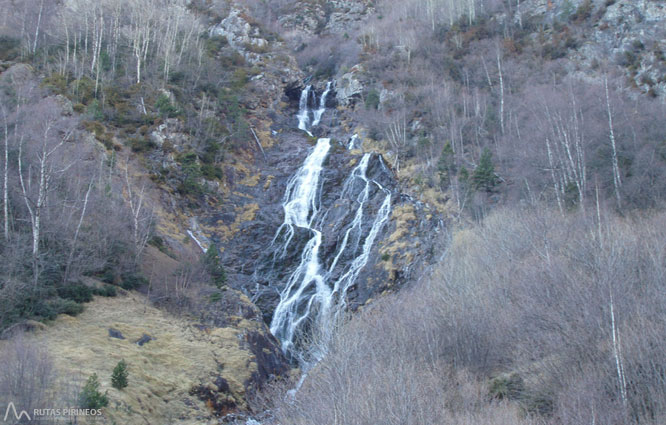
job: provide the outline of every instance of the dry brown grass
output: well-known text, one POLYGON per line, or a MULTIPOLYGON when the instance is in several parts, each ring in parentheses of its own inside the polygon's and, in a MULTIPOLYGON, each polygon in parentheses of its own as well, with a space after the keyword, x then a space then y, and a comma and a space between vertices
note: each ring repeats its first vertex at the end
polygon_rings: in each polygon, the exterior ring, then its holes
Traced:
MULTIPOLYGON (((242 320, 237 328, 222 328, 202 330, 194 326, 196 321, 176 317, 150 306, 143 296, 134 293, 113 298, 96 298, 79 317, 61 316, 44 330, 26 336, 26 339, 47 348, 54 361, 59 380, 56 392, 69 398, 62 403, 74 404, 76 390, 87 377, 94 373, 98 374, 103 392, 109 390, 110 405, 104 410, 104 424, 200 424, 209 423, 210 412, 205 404, 189 393, 192 388, 201 385, 211 385, 216 376, 221 376, 229 383, 232 398, 240 406, 244 406, 244 383, 256 369, 252 354, 239 346, 239 336, 245 328, 255 328, 256 324, 242 320), (128 363, 129 386, 121 391, 111 388, 111 370, 122 358, 128 363), (156 339, 142 346, 133 343, 145 333, 156 339), (122 340, 109 337, 108 332, 109 327, 119 330, 126 339, 122 340)), ((0 350, 8 343, 3 341, 0 350)))

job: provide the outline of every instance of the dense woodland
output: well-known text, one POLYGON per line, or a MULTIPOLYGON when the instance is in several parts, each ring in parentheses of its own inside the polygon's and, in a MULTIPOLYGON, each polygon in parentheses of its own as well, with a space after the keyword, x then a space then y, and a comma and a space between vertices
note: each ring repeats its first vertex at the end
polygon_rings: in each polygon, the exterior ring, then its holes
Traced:
MULTIPOLYGON (((546 14, 535 14, 519 0, 418 0, 360 2, 371 8, 357 33, 325 31, 325 22, 312 33, 297 32, 286 20, 306 4, 330 13, 328 1, 250 1, 244 4, 252 24, 271 45, 253 53, 268 54, 271 62, 293 54, 304 73, 323 83, 354 70, 365 87, 344 114, 385 152, 402 184, 416 196, 441 206, 449 227, 447 247, 418 283, 381 299, 341 323, 325 359, 312 370, 295 396, 286 392, 295 384, 281 382, 253 403, 257 409, 270 408, 281 424, 658 424, 666 422, 666 227, 662 204, 666 195, 666 61, 663 26, 656 37, 639 37, 613 54, 604 43, 604 15, 614 1, 557 2, 546 14)), ((246 100, 256 95, 249 80, 260 72, 221 37, 212 34, 209 2, 180 0, 26 1, 0 0, 0 122, 2 189, 2 232, 0 280, 0 332, 29 320, 48 321, 60 314, 78 315, 93 295, 114 296, 117 287, 146 291, 150 281, 140 271, 147 245, 167 251, 155 229, 156 217, 147 195, 152 186, 166 187, 193 209, 210 194, 209 182, 222 182, 224 161, 253 143, 246 100), (148 136, 158 125, 176 123, 191 143, 177 152, 166 142, 159 147, 148 136), (92 289, 82 282, 90 276, 106 284, 92 289), (139 167, 149 178, 135 178, 139 167), (172 157, 176 167, 163 166, 172 157)), ((182 259, 182 275, 203 285, 223 287, 226 277, 213 248, 206 257, 182 259)), ((148 293, 155 302, 181 314, 194 307, 196 288, 178 293, 179 281, 148 293)), ((31 352, 19 343, 13 360, 31 358, 49 375, 48 353, 31 352)), ((0 375, 0 385, 10 388, 11 375, 0 375)))

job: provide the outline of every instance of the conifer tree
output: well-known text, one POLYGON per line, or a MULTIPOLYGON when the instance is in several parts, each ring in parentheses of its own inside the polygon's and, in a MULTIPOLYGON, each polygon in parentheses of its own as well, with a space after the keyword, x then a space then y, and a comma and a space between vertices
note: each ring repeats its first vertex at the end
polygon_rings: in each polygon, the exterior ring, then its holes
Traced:
POLYGON ((215 244, 211 244, 207 250, 204 259, 204 264, 206 269, 210 275, 213 281, 217 288, 220 288, 226 283, 227 279, 226 273, 220 259, 218 250, 215 244))
POLYGON ((472 176, 472 181, 473 185, 476 190, 484 190, 487 192, 492 192, 499 183, 499 180, 495 172, 494 166, 492 162, 492 154, 488 148, 484 148, 478 164, 472 176))
POLYGON ((117 389, 120 390, 128 386, 128 377, 127 364, 124 360, 120 360, 113 370, 111 378, 112 386, 117 389))
POLYGON ((443 190, 449 185, 452 175, 456 172, 454 153, 450 142, 447 142, 444 147, 441 154, 437 164, 437 169, 440 179, 440 185, 443 190))
POLYGON ((106 393, 103 394, 99 391, 100 385, 96 372, 88 378, 88 379, 80 394, 80 401, 81 407, 88 409, 99 409, 108 405, 108 397, 106 393))

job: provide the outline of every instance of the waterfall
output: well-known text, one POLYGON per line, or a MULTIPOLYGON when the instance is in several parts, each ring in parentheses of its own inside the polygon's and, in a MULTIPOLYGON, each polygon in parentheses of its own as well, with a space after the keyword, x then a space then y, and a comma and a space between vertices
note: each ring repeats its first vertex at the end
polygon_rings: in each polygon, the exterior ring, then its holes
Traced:
MULTIPOLYGON (((369 258, 370 252, 378 233, 389 218, 391 202, 391 193, 377 182, 367 178, 367 168, 371 154, 366 153, 359 164, 352 172, 343 189, 343 197, 348 191, 354 181, 359 180, 365 185, 357 198, 358 206, 354 219, 345 233, 341 246, 331 266, 331 273, 340 257, 346 249, 350 232, 360 232, 363 221, 363 208, 369 198, 371 185, 376 185, 385 195, 384 200, 376 215, 369 232, 363 244, 361 252, 352 262, 347 270, 334 284, 333 293, 338 295, 338 307, 335 313, 336 317, 346 307, 346 294, 349 287, 353 284, 369 258)), ((357 239, 352 252, 357 252, 359 240, 357 239)))
POLYGON ((356 148, 356 143, 358 140, 358 134, 354 134, 350 139, 348 143, 348 149, 351 150, 356 148))
POLYGON ((280 235, 286 232, 286 237, 282 245, 282 256, 284 256, 294 236, 294 226, 308 230, 312 235, 302 252, 300 263, 288 280, 280 295, 280 301, 275 310, 271 324, 271 331, 282 343, 282 348, 286 352, 292 349, 296 331, 301 323, 310 315, 313 302, 317 299, 326 300, 330 298, 330 289, 325 285, 318 256, 322 238, 321 232, 313 228, 312 224, 318 213, 317 194, 319 187, 319 179, 323 164, 330 148, 330 139, 323 138, 318 140, 316 147, 306 159, 303 165, 288 182, 283 202, 284 220, 274 237, 273 244, 278 242, 280 235))
POLYGON ((312 96, 314 104, 315 102, 316 104, 315 93, 311 85, 307 85, 301 93, 299 104, 299 110, 297 115, 298 123, 298 128, 308 133, 312 137, 310 130, 311 127, 315 127, 320 124, 323 115, 326 109, 326 101, 332 87, 332 82, 328 82, 324 91, 319 100, 319 108, 311 112, 308 105, 312 96))
POLYGON ((186 231, 188 235, 192 238, 201 250, 205 253, 210 245, 210 241, 203 233, 195 217, 190 220, 190 228, 192 229, 186 231))
POLYGON ((314 119, 312 125, 313 127, 317 126, 320 122, 323 115, 326 109, 326 100, 331 88, 332 83, 328 82, 325 90, 322 95, 320 99, 320 103, 319 108, 314 113, 314 119))
POLYGON ((308 129, 310 119, 309 115, 308 102, 312 86, 308 85, 302 92, 299 102, 299 111, 297 116, 298 120, 298 127, 299 129, 307 132, 311 137, 312 135, 308 129))
POLYGON ((327 225, 326 214, 320 217, 318 200, 320 187, 320 174, 323 168, 323 163, 330 149, 330 139, 322 138, 305 160, 302 166, 288 182, 283 202, 284 222, 278 229, 272 243, 278 260, 286 256, 297 228, 305 230, 310 237, 300 255, 299 263, 289 277, 280 294, 280 301, 274 312, 270 328, 272 333, 280 340, 284 351, 299 361, 304 369, 324 356, 337 318, 345 308, 347 291, 353 285, 369 258, 375 239, 389 218, 391 203, 391 192, 374 180, 368 177, 367 173, 372 154, 366 152, 344 183, 338 199, 352 202, 342 241, 337 244, 333 260, 328 268, 323 267, 320 258, 324 230, 327 225), (382 196, 383 200, 378 210, 372 215, 369 200, 375 196, 382 196), (317 341, 305 348, 302 341, 311 338, 317 341))

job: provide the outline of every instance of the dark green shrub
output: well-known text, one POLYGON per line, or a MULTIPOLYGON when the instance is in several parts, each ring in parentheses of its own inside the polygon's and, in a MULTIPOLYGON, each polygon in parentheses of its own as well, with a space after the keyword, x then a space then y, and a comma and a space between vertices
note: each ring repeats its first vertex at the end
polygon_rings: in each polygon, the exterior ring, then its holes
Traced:
POLYGON ((175 84, 177 85, 182 83, 185 81, 186 75, 184 72, 172 72, 169 77, 169 81, 171 84, 175 84))
POLYGON ((159 111, 160 116, 169 118, 177 116, 180 112, 178 107, 172 103, 168 95, 162 93, 158 98, 155 104, 155 108, 159 111))
POLYGON ((220 160, 222 160, 224 155, 221 143, 217 140, 213 138, 207 138, 205 142, 204 152, 201 158, 202 161, 207 164, 213 164, 220 160))
POLYGON ((115 278, 116 276, 113 269, 111 267, 107 266, 102 270, 98 273, 96 275, 101 281, 107 283, 111 284, 115 283, 115 278))
POLYGON ((148 152, 158 147, 150 138, 144 137, 142 138, 132 138, 128 140, 128 144, 133 152, 139 153, 143 153, 148 152))
POLYGON ((93 99, 89 104, 87 108, 87 112, 90 117, 95 120, 100 121, 104 119, 104 116, 102 107, 97 99, 93 99))
POLYGON ((210 302, 213 303, 221 300, 222 299, 222 295, 220 292, 216 292, 212 294, 209 297, 210 302))
POLYGON ((472 182, 476 190, 484 190, 487 192, 492 192, 499 183, 499 180, 495 172, 494 166, 492 162, 492 154, 488 148, 485 147, 480 158, 479 163, 472 176, 472 182))
POLYGON ((208 180, 215 180, 213 179, 221 180, 223 177, 223 172, 220 168, 215 166, 211 164, 204 164, 201 168, 202 176, 208 180))
POLYGON ((181 163, 182 180, 178 188, 179 192, 184 195, 190 194, 193 195, 197 195, 203 192, 203 188, 199 181, 202 176, 201 167, 199 163, 197 154, 193 152, 188 152, 178 156, 177 161, 181 163))
POLYGON ((215 57, 220 50, 224 47, 228 45, 228 39, 224 36, 216 35, 209 38, 205 41, 205 49, 207 54, 212 57, 215 57))
POLYGON ((93 289, 93 294, 105 297, 113 297, 117 296, 117 292, 115 287, 111 285, 105 285, 100 288, 97 288, 93 289))
POLYGON ((111 378, 112 386, 117 389, 120 390, 128 386, 128 376, 127 365, 125 361, 121 359, 118 363, 113 370, 111 378))
POLYGON ((5 36, 0 36, 0 61, 8 61, 15 60, 20 54, 20 40, 16 38, 5 36))
POLYGON ((223 68, 229 68, 241 66, 245 65, 245 58, 238 52, 234 50, 231 54, 220 57, 220 62, 223 68))
POLYGON ((19 307, 20 316, 31 316, 38 320, 54 320, 57 316, 59 312, 59 303, 54 300, 47 301, 43 300, 26 299, 21 307, 19 307))
POLYGON ((155 247, 160 251, 165 254, 170 255, 169 248, 166 244, 164 240, 161 236, 155 235, 147 243, 155 247))
POLYGON ((226 283, 227 279, 226 273, 221 263, 219 256, 218 250, 215 244, 211 244, 206 252, 203 262, 206 269, 210 275, 213 282, 217 288, 220 288, 226 283))
POLYGON ((124 289, 129 290, 136 289, 144 285, 148 284, 148 280, 144 277, 139 274, 133 273, 123 273, 121 277, 121 282, 120 286, 124 289))
POLYGON ((88 105, 95 97, 95 82, 91 79, 87 77, 82 77, 81 79, 75 80, 70 83, 69 90, 71 97, 79 102, 88 105))
POLYGON ((444 147, 441 154, 437 164, 437 170, 440 180, 440 186, 443 190, 449 185, 451 176, 456 172, 455 158, 453 150, 450 142, 447 142, 444 147))
POLYGON ((87 409, 99 409, 108 405, 109 400, 106 391, 103 395, 99 390, 100 384, 96 373, 95 373, 89 377, 79 396, 79 402, 81 407, 87 409))
POLYGON ((542 55, 545 59, 554 60, 562 58, 566 56, 567 52, 566 47, 557 43, 548 43, 543 46, 542 51, 542 55))
POLYGON ((48 90, 56 94, 64 95, 68 95, 67 77, 59 73, 55 72, 43 79, 41 85, 48 90))
POLYGON ((374 89, 371 89, 368 93, 365 100, 365 105, 366 109, 371 109, 375 110, 378 109, 380 101, 380 96, 378 91, 374 89))
POLYGON ((91 288, 79 282, 77 283, 69 283, 57 288, 57 292, 58 296, 64 299, 71 300, 77 303, 84 303, 92 301, 93 297, 93 292, 91 288))
POLYGON ((537 414, 543 416, 548 416, 552 414, 554 409, 554 403, 553 396, 546 392, 540 391, 542 392, 526 393, 521 401, 521 405, 525 411, 531 414, 537 414))
POLYGON ((61 300, 56 303, 57 307, 58 313, 62 314, 66 314, 72 316, 76 316, 84 311, 84 306, 71 300, 61 300))
POLYGON ((238 68, 234 71, 232 79, 232 87, 236 89, 239 89, 245 86, 249 80, 246 70, 242 68, 238 68))

